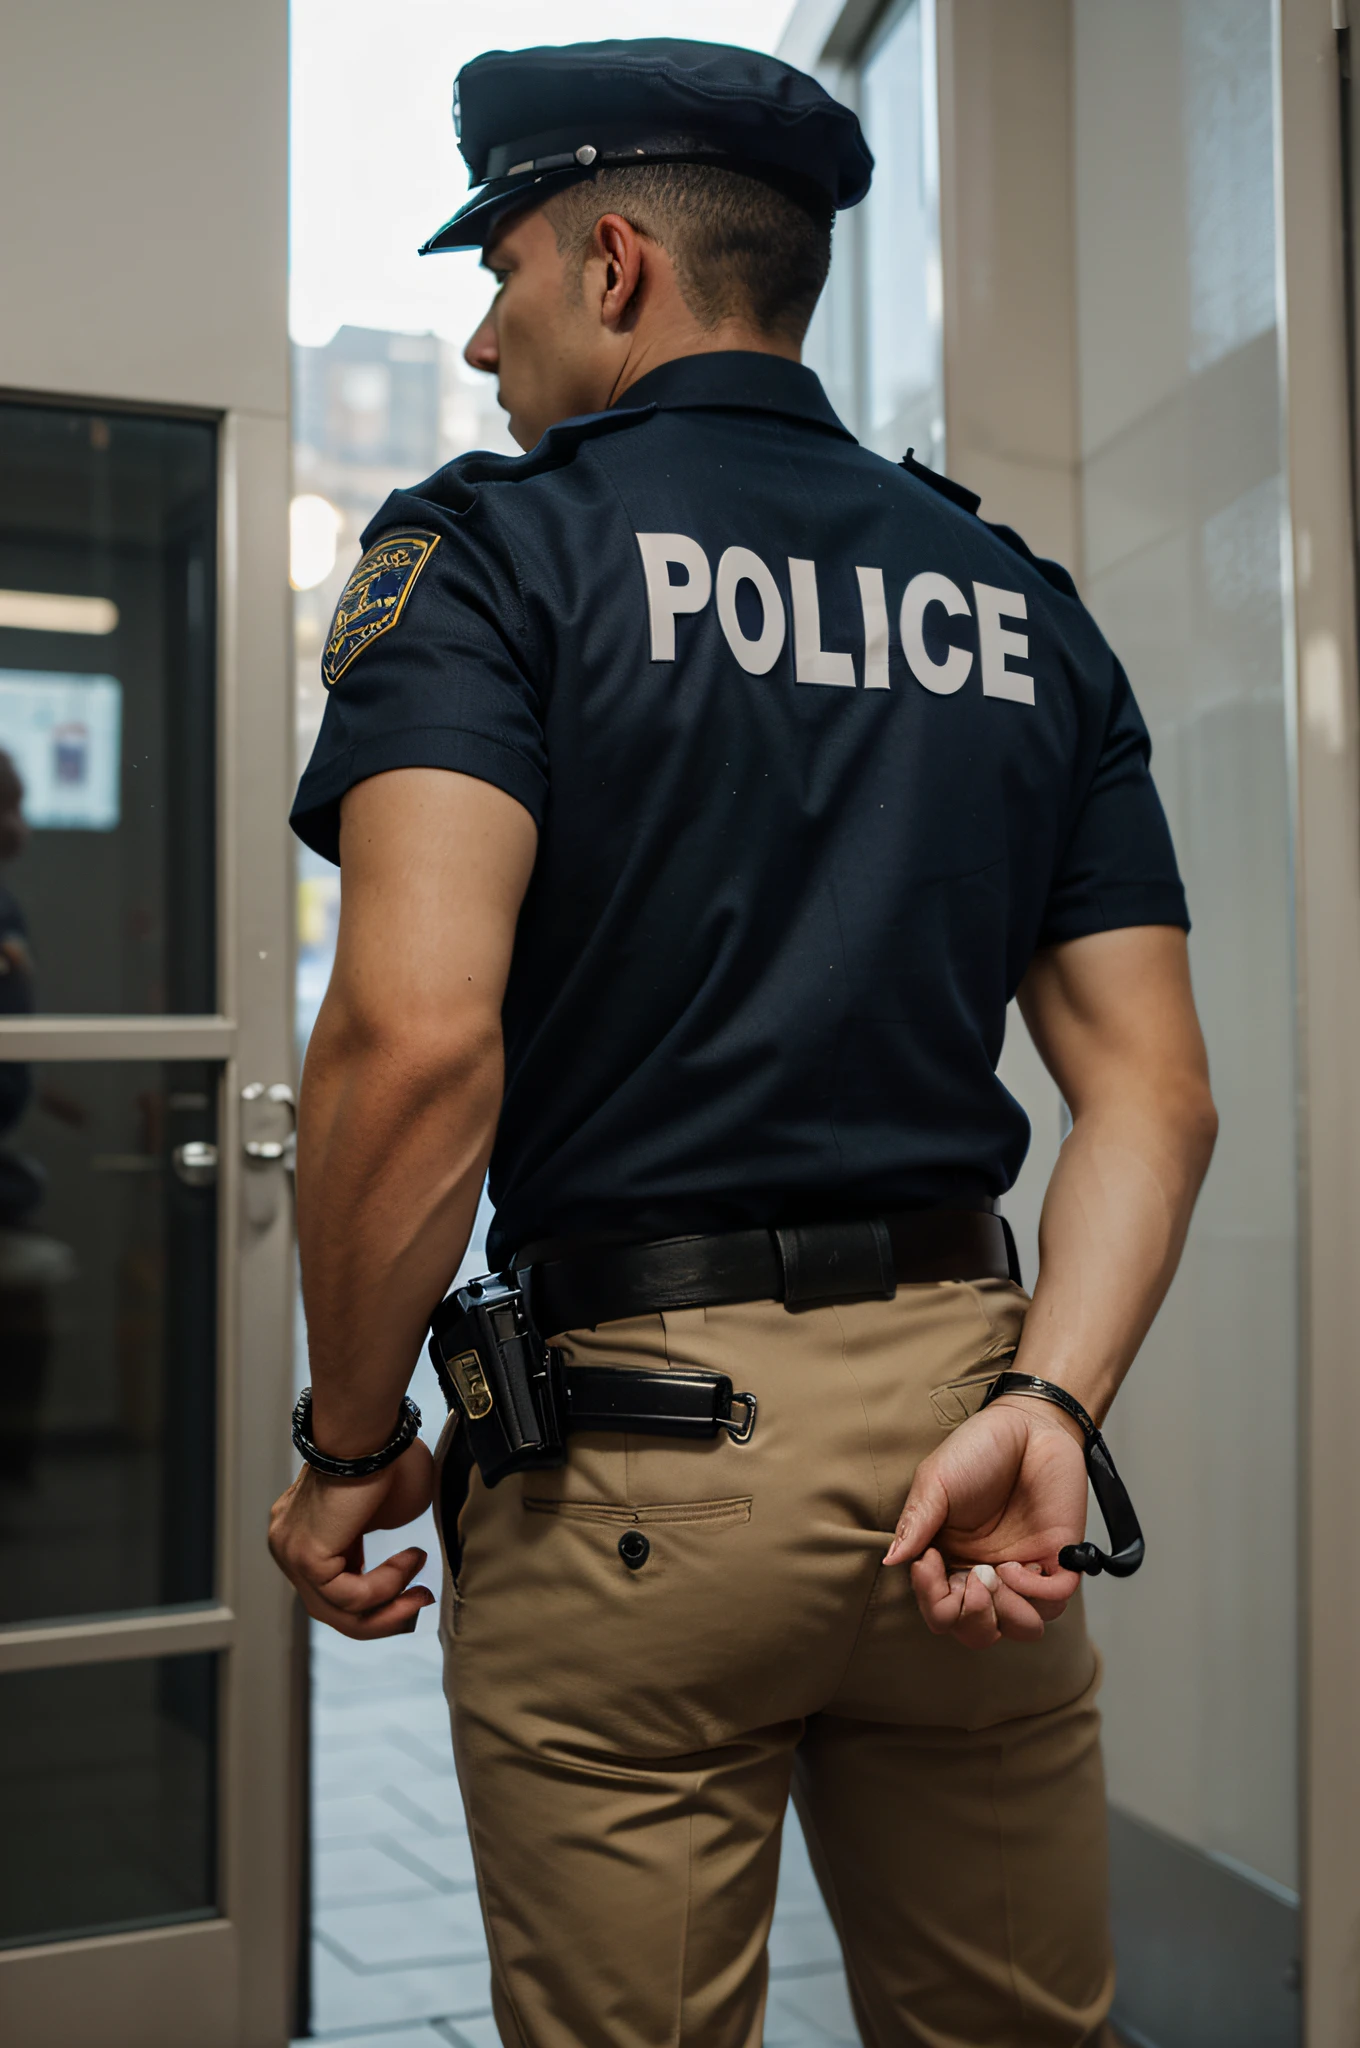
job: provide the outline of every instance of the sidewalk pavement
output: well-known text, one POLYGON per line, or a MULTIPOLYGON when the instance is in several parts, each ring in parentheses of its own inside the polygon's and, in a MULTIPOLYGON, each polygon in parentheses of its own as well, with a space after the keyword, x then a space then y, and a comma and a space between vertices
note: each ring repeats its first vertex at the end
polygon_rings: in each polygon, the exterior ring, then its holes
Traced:
MULTIPOLYGON (((313 1629, 313 2037, 358 2048, 499 2048, 490 2010, 487 1962, 468 1841, 454 1775, 435 1627, 427 1618, 416 1635, 375 1644, 356 1644, 319 1625, 313 1629)), ((837 1943, 813 1879, 799 1827, 789 1812, 771 1945, 771 1985, 764 2048, 858 2048, 837 1943)))

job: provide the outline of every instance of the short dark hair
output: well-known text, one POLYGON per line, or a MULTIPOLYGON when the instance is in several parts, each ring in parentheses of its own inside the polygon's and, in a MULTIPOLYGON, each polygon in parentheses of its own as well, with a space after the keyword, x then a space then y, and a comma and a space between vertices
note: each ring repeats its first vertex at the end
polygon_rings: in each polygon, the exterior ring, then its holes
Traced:
POLYGON ((585 257, 596 222, 607 212, 617 212, 671 255, 685 304, 704 327, 734 317, 748 320, 760 331, 801 341, 827 276, 831 256, 832 207, 810 191, 805 201, 761 178, 719 165, 662 162, 605 169, 555 195, 545 206, 561 252, 585 257))

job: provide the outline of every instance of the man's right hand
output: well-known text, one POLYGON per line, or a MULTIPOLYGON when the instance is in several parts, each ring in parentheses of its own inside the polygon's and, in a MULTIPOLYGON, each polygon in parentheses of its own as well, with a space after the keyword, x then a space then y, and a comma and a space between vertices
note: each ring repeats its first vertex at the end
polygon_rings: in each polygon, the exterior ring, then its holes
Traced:
POLYGON ((330 1479, 306 1465, 271 1510, 269 1544, 276 1563, 294 1585, 308 1613, 351 1638, 365 1640, 414 1631, 420 1610, 434 1602, 428 1588, 408 1584, 427 1559, 424 1550, 412 1547, 365 1571, 363 1538, 367 1532, 406 1526, 431 1505, 434 1466, 429 1447, 418 1438, 401 1456, 379 1472, 362 1479, 330 1479))
POLYGON ((910 1560, 913 1587, 922 1616, 933 1633, 950 1634, 966 1647, 983 1648, 999 1640, 1032 1641, 1042 1636, 1046 1622, 1058 1619, 1079 1587, 1079 1575, 1058 1565, 1058 1551, 1084 1537, 1088 1482, 1079 1430, 1057 1409, 1023 1397, 1004 1397, 968 1419, 919 1465, 884 1563, 891 1567, 910 1560))

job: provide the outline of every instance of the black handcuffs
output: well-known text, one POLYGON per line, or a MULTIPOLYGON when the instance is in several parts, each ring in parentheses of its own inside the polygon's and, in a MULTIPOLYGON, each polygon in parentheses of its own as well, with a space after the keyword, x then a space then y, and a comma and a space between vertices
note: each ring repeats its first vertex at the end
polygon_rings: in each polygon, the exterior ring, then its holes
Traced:
POLYGON ((292 1419, 292 1442, 306 1463, 327 1477, 356 1478, 368 1476, 392 1464, 415 1440, 422 1425, 421 1411, 409 1395, 403 1395, 398 1425, 389 1440, 376 1451, 356 1458, 336 1458, 320 1450, 310 1438, 312 1395, 310 1386, 303 1390, 295 1406, 292 1419))
POLYGON ((1062 1547, 1058 1562, 1064 1569, 1095 1576, 1105 1572, 1117 1577, 1130 1577, 1142 1564, 1145 1552, 1144 1540, 1132 1502, 1100 1432, 1083 1406, 1062 1388, 1026 1373, 1004 1372, 991 1384, 981 1404, 984 1408, 1001 1395, 1016 1393, 1038 1397, 1063 1409, 1083 1428, 1086 1470, 1114 1550, 1109 1555, 1090 1541, 1062 1547))

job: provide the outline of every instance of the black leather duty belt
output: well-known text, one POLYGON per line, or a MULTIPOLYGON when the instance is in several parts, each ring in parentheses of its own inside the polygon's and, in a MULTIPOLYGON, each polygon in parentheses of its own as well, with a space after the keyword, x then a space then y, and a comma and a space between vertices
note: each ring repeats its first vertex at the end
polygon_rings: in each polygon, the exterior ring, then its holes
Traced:
POLYGON ((1013 1237, 1005 1220, 991 1211, 935 1208, 905 1211, 867 1219, 672 1238, 634 1245, 528 1246, 514 1261, 537 1327, 547 1337, 661 1311, 763 1300, 778 1300, 791 1312, 863 1299, 890 1299, 899 1285, 992 1279, 1022 1280, 1013 1237))

